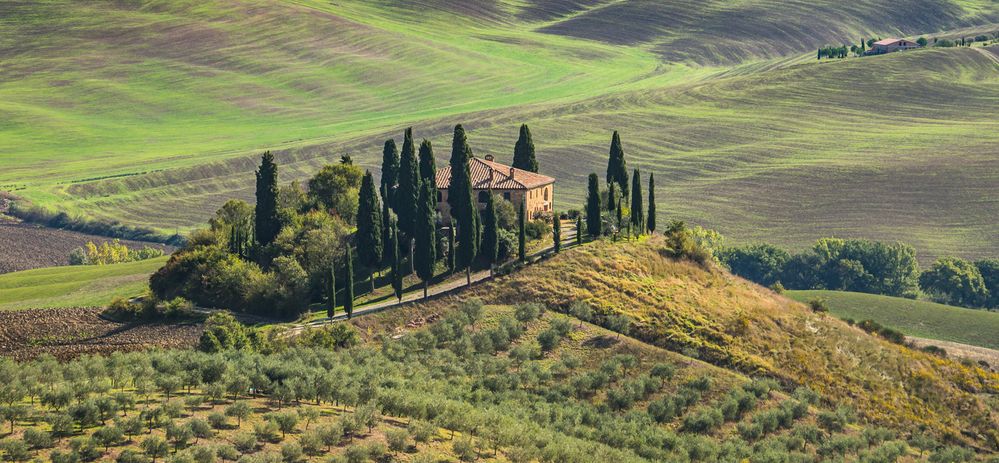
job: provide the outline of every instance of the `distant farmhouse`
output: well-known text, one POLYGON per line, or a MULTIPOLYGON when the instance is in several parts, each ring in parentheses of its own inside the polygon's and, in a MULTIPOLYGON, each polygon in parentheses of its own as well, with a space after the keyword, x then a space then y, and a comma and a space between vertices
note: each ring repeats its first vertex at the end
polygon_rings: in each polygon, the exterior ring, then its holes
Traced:
MULTIPOLYGON (((469 160, 469 165, 474 197, 480 209, 484 208, 490 193, 500 195, 503 199, 511 201, 517 208, 522 200, 526 201, 526 211, 529 218, 552 212, 554 178, 528 171, 519 169, 494 162, 493 156, 487 154, 483 160, 475 156, 469 160)), ((436 182, 438 190, 437 209, 445 223, 450 221, 450 207, 447 202, 449 185, 451 178, 451 167, 447 166, 436 172, 436 182)))
POLYGON ((920 48, 920 45, 915 42, 904 39, 892 38, 875 41, 869 50, 865 52, 865 55, 878 55, 916 48, 920 48))

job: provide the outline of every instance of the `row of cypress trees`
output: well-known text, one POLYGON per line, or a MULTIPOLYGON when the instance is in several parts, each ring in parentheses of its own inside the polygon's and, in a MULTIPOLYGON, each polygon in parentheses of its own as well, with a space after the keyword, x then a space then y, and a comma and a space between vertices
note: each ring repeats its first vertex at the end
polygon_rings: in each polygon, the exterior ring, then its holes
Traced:
MULTIPOLYGON (((607 182, 606 211, 616 213, 619 230, 623 225, 623 199, 631 195, 629 225, 636 234, 656 231, 655 183, 654 174, 650 174, 648 185, 648 204, 647 214, 644 210, 640 169, 634 169, 631 178, 631 184, 629 189, 625 157, 619 133, 615 131, 612 138, 609 155, 606 178, 607 182)), ((592 237, 599 237, 603 232, 602 210, 599 179, 596 173, 591 173, 588 178, 588 188, 586 210, 586 231, 592 237)), ((581 228, 577 227, 577 236, 582 233, 581 228)))

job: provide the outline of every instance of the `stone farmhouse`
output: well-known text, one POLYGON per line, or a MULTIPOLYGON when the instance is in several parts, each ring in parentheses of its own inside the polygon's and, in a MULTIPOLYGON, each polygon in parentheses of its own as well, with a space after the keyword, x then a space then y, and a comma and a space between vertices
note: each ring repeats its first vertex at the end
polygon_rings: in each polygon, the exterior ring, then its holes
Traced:
MULTIPOLYGON (((528 216, 533 218, 553 211, 553 192, 555 179, 547 176, 497 163, 490 154, 483 158, 474 157, 469 160, 469 165, 474 197, 480 209, 484 209, 490 194, 496 194, 518 206, 521 201, 526 201, 526 211, 528 216)), ((451 178, 451 167, 447 166, 436 171, 436 184, 438 189, 437 210, 445 223, 450 223, 450 207, 447 201, 448 189, 451 178)))
POLYGON ((870 49, 864 54, 869 55, 877 55, 900 51, 917 48, 921 46, 915 42, 904 39, 892 38, 877 41, 872 44, 870 49))

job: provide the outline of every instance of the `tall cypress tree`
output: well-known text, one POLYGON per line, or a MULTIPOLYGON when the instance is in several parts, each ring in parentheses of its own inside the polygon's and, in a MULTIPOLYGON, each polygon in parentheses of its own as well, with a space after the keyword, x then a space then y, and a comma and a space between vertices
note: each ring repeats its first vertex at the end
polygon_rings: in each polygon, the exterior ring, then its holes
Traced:
POLYGON ((394 254, 398 251, 397 247, 390 247, 388 243, 391 238, 392 229, 395 225, 395 219, 392 212, 391 212, 387 193, 383 188, 382 193, 381 230, 382 228, 382 243, 384 244, 383 259, 383 264, 391 265, 395 256, 394 254))
POLYGON ((644 227, 643 204, 641 185, 640 171, 636 168, 633 172, 632 181, 631 218, 630 216, 633 231, 637 234, 641 234, 644 227))
POLYGON ((331 265, 329 273, 328 293, 327 300, 327 317, 331 319, 334 318, 336 306, 336 283, 335 260, 331 265))
POLYGON ((618 199, 618 204, 616 212, 617 224, 618 231, 620 232, 622 229, 623 222, 622 203, 620 199, 618 199))
POLYGON ((466 269, 467 284, 471 285, 471 266, 478 253, 479 240, 478 233, 479 228, 477 212, 473 197, 469 161, 471 154, 463 127, 459 124, 455 127, 450 161, 451 173, 450 184, 448 190, 448 201, 451 208, 452 222, 457 225, 458 259, 458 264, 466 269))
POLYGON ((354 299, 354 280, 353 259, 351 247, 348 243, 346 251, 345 266, 346 281, 344 295, 344 309, 349 320, 352 316, 354 299))
POLYGON ((421 143, 419 150, 419 174, 421 184, 428 184, 431 186, 432 194, 431 198, 433 199, 435 208, 436 208, 436 200, 438 195, 438 191, 436 183, 436 165, 432 145, 429 140, 424 139, 421 143))
POLYGON ((526 261, 526 199, 522 199, 518 213, 518 257, 521 262, 526 261))
POLYGON ((403 289, 403 281, 400 256, 401 253, 398 247, 398 230, 396 222, 392 221, 389 234, 390 235, 389 246, 392 251, 391 273, 392 287, 395 295, 400 302, 402 301, 403 289))
POLYGON ((498 222, 493 195, 491 193, 487 200, 486 206, 482 213, 482 236, 480 254, 482 261, 489 266, 491 270, 498 258, 499 243, 498 238, 498 222))
POLYGON ((257 243, 261 246, 265 246, 273 242, 280 230, 281 225, 277 209, 277 196, 278 192, 277 181, 277 166, 271 153, 268 151, 263 154, 260 166, 256 172, 255 236, 257 243))
POLYGON ((420 191, 420 185, 419 168, 412 136, 412 128, 407 128, 405 133, 400 162, 398 185, 395 195, 394 209, 398 217, 399 228, 407 240, 414 236, 416 213, 418 206, 418 198, 420 191))
POLYGON ((423 281, 424 299, 428 296, 429 283, 433 278, 436 259, 435 253, 436 249, 435 239, 436 235, 435 224, 435 199, 432 195, 432 187, 428 184, 424 184, 421 188, 415 234, 415 247, 414 256, 417 276, 423 281))
POLYGON ((362 179, 359 194, 359 200, 357 218, 357 239, 359 259, 362 265, 369 270, 369 278, 372 292, 374 290, 374 270, 381 264, 383 248, 381 219, 382 215, 380 203, 376 193, 372 174, 367 170, 362 179))
POLYGON ((557 212, 553 214, 553 245, 555 254, 561 252, 561 220, 560 220, 557 212))
POLYGON ((389 139, 384 142, 382 163, 381 170, 381 176, 380 191, 382 191, 382 198, 384 203, 390 206, 393 204, 392 197, 397 186, 400 166, 400 159, 398 150, 394 139, 389 139))
POLYGON ((583 238, 583 226, 582 215, 577 216, 576 223, 576 244, 581 246, 583 238))
POLYGON ((513 163, 513 167, 532 172, 538 172, 538 164, 535 155, 535 149, 530 130, 526 124, 522 124, 518 140, 515 145, 513 163))
POLYGON ((449 274, 453 274, 456 268, 455 241, 455 231, 453 226, 448 228, 448 237, 447 260, 447 266, 449 274))
POLYGON ((599 187, 599 182, 597 174, 591 173, 588 179, 588 189, 586 213, 587 215, 587 233, 593 238, 598 238, 601 234, 601 214, 602 210, 600 202, 599 187))
POLYGON ((628 184, 629 178, 626 166, 625 156, 619 133, 615 131, 612 137, 612 142, 610 148, 607 172, 607 183, 616 182, 622 197, 627 198, 629 191, 628 184))
POLYGON ((608 182, 607 201, 607 209, 609 212, 613 212, 617 206, 618 202, 618 195, 617 193, 616 182, 608 182))
POLYGON ((656 226, 656 214, 655 191, 654 173, 650 173, 649 182, 648 212, 647 215, 647 229, 649 233, 655 232, 656 226))

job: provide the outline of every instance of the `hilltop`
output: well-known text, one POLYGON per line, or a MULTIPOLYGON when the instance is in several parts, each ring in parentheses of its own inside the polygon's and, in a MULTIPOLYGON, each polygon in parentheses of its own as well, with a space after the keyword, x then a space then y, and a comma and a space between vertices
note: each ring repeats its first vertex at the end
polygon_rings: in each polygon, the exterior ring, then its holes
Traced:
POLYGON ((249 197, 255 158, 264 149, 278 150, 282 182, 301 178, 347 151, 364 167, 377 167, 382 141, 411 125, 440 148, 448 145, 448 128, 464 122, 476 152, 509 156, 518 124, 528 122, 534 131, 542 170, 559 178, 558 209, 580 207, 586 173, 602 172, 611 130, 622 132, 630 166, 656 173, 665 192, 661 215, 696 221, 743 242, 779 235, 782 245, 801 246, 825 235, 905 240, 930 256, 957 254, 974 257, 987 253, 996 225, 984 220, 999 208, 991 192, 996 177, 988 162, 995 157, 996 52, 982 49, 927 50, 882 57, 815 63, 813 47, 887 35, 931 34, 944 29, 986 27, 997 20, 988 3, 976 1, 890 2, 707 2, 581 1, 547 2, 345 2, 242 0, 167 2, 145 1, 112 3, 10 1, 2 6, 0 107, 9 116, 0 130, 0 141, 15 148, 0 175, 0 187, 40 205, 103 220, 117 220, 167 233, 189 230, 232 196, 249 197))

